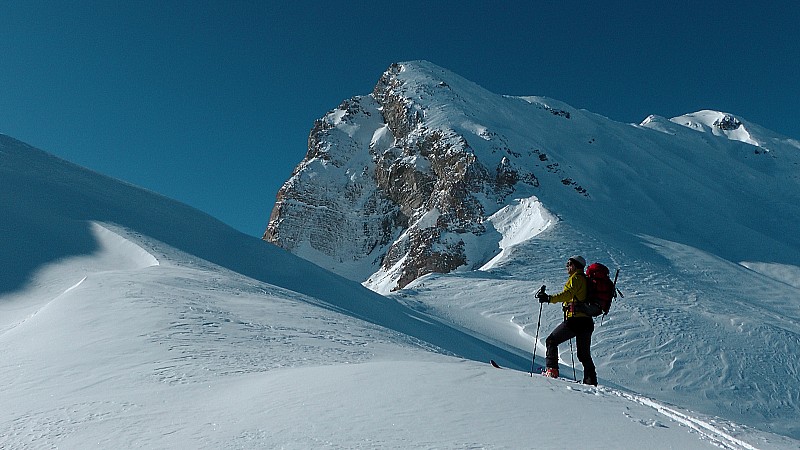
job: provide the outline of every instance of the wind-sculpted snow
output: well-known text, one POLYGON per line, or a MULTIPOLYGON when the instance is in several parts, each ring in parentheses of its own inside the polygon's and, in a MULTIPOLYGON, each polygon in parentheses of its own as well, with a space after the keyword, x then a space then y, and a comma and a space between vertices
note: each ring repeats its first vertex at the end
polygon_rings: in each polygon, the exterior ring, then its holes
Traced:
POLYGON ((498 244, 501 250, 499 254, 483 266, 480 270, 489 270, 497 264, 507 259, 507 253, 515 246, 533 238, 553 225, 557 220, 551 213, 544 208, 536 197, 525 199, 518 199, 518 204, 506 206, 490 217, 489 220, 502 236, 498 244))

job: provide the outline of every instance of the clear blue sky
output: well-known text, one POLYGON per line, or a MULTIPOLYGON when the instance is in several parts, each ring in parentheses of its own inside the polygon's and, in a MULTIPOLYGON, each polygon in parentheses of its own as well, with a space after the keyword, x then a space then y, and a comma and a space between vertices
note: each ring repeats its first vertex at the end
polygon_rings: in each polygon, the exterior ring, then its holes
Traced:
POLYGON ((696 1, 638 2, 438 1, 149 1, 3 1, 0 5, 0 131, 73 162, 192 205, 246 233, 259 237, 264 230, 278 189, 305 154, 308 133, 315 120, 347 98, 370 93, 381 73, 393 62, 424 59, 451 70, 498 94, 548 96, 622 122, 639 122, 651 113, 671 117, 707 108, 731 112, 780 133, 800 140, 800 2, 696 1))

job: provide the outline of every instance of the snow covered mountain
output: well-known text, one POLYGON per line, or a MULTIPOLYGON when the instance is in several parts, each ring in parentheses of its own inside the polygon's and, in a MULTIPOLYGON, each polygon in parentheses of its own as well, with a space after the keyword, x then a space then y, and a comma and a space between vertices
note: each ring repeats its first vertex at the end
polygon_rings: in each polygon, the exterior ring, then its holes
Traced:
MULTIPOLYGON (((703 145, 700 152, 661 155, 625 147, 605 167, 659 182, 680 176, 694 184, 669 190, 649 183, 619 189, 594 181, 591 163, 562 163, 559 149, 548 149, 560 172, 534 173, 540 185, 518 183, 475 239, 495 235, 484 270, 428 274, 385 297, 256 238, 242 235, 209 216, 165 197, 95 174, 0 134, 0 340, 0 448, 642 448, 798 448, 798 322, 798 268, 791 258, 793 227, 758 215, 782 206, 782 220, 795 221, 793 154, 781 146, 772 148, 755 126, 737 118, 770 152, 743 143, 703 145), (622 268, 621 287, 625 294, 595 333, 593 349, 601 386, 597 388, 529 375, 532 349, 536 348, 536 367, 543 363, 543 340, 562 315, 557 307, 544 307, 537 341, 537 311, 530 294, 544 283, 554 292, 564 280, 563 257, 577 252, 622 268), (775 191, 787 189, 751 215, 758 227, 732 226, 730 234, 766 236, 787 246, 783 254, 752 253, 746 241, 720 252, 700 236, 681 233, 681 226, 698 231, 690 216, 668 217, 671 205, 709 201, 705 224, 711 229, 724 229, 724 208, 749 189, 775 191), (724 194, 699 174, 752 165, 775 178, 756 178, 724 194), (561 206, 576 204, 588 211, 592 202, 621 203, 615 212, 598 216, 615 222, 589 221, 561 206), (508 370, 496 370, 485 362, 494 358, 508 370), (652 201, 642 206, 632 201, 649 196, 652 201), (740 253, 751 255, 745 260, 729 259, 740 253), (674 157, 688 163, 673 168, 674 157), (561 183, 569 175, 576 185, 561 183)), ((652 127, 618 124, 619 129, 638 128, 656 143, 689 129, 681 139, 716 142, 724 138, 654 117, 652 127)), ((596 116, 551 102, 547 114, 562 121, 596 116)), ((561 354, 562 374, 573 373, 567 344, 561 354)), ((615 134, 596 131, 596 141, 615 134)), ((760 193, 738 199, 746 205, 760 193)), ((533 99, 516 99, 527 109, 533 99)))
MULTIPOLYGON (((800 358, 795 350, 800 342, 800 234, 800 143, 726 112, 702 111, 670 119, 651 115, 640 124, 625 124, 543 97, 498 96, 436 65, 419 61, 394 65, 382 76, 372 94, 350 99, 318 121, 311 133, 309 152, 279 194, 265 237, 304 258, 408 304, 523 350, 538 323, 530 296, 542 283, 556 291, 564 281, 563 262, 572 253, 622 269, 621 282, 628 294, 596 335, 594 347, 604 380, 660 399, 800 438, 800 398, 794 386, 800 372, 800 358)), ((560 311, 545 311, 543 328, 552 329, 560 318, 560 311)))
POLYGON ((278 194, 265 238, 313 262, 384 293, 400 288, 424 274, 479 269, 503 250, 503 236, 491 217, 505 208, 519 208, 519 199, 537 199, 556 217, 589 226, 594 234, 615 241, 619 236, 645 234, 688 244, 732 261, 766 261, 783 264, 796 263, 800 241, 793 219, 800 217, 800 144, 727 113, 704 111, 667 120, 653 115, 639 125, 622 124, 550 99, 538 97, 510 97, 493 94, 455 74, 426 62, 420 61, 393 65, 383 74, 372 94, 347 100, 316 123, 310 135, 308 153, 278 194))

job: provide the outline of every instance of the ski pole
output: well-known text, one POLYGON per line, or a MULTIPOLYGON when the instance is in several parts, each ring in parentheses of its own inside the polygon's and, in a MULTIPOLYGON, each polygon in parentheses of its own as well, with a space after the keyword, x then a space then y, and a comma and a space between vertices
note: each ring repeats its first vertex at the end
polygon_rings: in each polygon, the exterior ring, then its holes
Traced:
POLYGON ((574 352, 573 351, 572 339, 570 339, 570 347, 572 362, 573 373, 574 381, 578 382, 577 381, 577 378, 575 366, 574 352))
MULTIPOLYGON (((540 302, 540 306, 538 319, 537 324, 536 334, 533 347, 533 353, 531 367, 530 374, 531 378, 533 375, 535 360, 535 356, 537 347, 539 331, 540 326, 543 303, 540 302)), ((546 286, 542 285, 537 294, 545 292, 546 286)))

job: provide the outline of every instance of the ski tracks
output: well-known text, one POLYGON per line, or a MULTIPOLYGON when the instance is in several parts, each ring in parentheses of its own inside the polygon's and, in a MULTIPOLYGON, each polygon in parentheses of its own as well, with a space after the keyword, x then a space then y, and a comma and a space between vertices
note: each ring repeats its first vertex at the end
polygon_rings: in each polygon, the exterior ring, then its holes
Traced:
MULTIPOLYGON (((747 430, 749 435, 753 436, 753 430, 747 429, 741 425, 730 423, 723 423, 716 425, 717 420, 703 419, 643 396, 620 390, 603 386, 596 387, 588 386, 568 380, 558 380, 546 379, 550 382, 559 381, 567 384, 567 390, 587 394, 599 396, 615 396, 623 399, 652 409, 659 414, 674 422, 687 427, 700 435, 702 439, 706 439, 718 447, 730 450, 758 450, 759 448, 733 435, 736 429, 743 431, 747 430)), ((626 412, 626 417, 645 426, 668 428, 668 426, 658 420, 637 418, 626 412)))
POLYGON ((608 390, 609 392, 639 404, 653 408, 659 413, 694 430, 703 436, 722 448, 734 450, 758 450, 757 448, 735 437, 723 430, 705 421, 681 412, 675 409, 666 406, 648 398, 615 390, 608 390))

